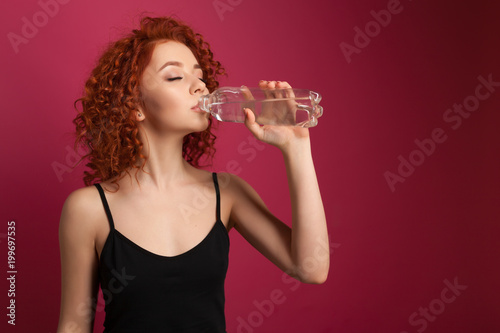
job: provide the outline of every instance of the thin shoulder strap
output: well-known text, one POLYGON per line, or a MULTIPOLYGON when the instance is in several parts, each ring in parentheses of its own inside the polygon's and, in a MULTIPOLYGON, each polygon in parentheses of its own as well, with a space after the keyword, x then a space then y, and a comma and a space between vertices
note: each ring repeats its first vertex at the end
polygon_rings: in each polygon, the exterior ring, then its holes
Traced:
POLYGON ((217 220, 220 220, 220 195, 219 186, 218 182, 217 173, 213 172, 212 175, 216 192, 216 214, 217 220))
POLYGON ((110 211, 109 206, 102 187, 101 185, 97 183, 98 184, 94 184, 95 186, 98 190, 107 216, 111 229, 114 229, 114 224, 112 216, 110 211))

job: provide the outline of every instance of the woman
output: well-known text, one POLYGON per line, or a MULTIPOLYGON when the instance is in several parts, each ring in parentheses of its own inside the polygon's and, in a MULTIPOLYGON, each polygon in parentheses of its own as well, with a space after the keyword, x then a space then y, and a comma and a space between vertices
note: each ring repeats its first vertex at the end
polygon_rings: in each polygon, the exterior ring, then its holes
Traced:
MULTIPOLYGON (((280 149, 285 159, 293 210, 292 229, 272 215, 254 190, 239 177, 228 174, 217 174, 199 169, 200 159, 212 156, 215 137, 211 131, 211 117, 196 107, 199 97, 217 88, 217 76, 224 73, 220 63, 214 60, 208 44, 187 26, 171 18, 143 18, 139 30, 111 45, 101 58, 86 84, 84 97, 80 99, 83 108, 76 118, 77 143, 87 146, 90 171, 85 174, 85 187, 71 193, 64 204, 60 224, 60 240, 62 275, 62 296, 58 332, 92 332, 99 283, 102 289, 105 302, 105 332, 225 332, 224 301, 224 284, 229 246, 228 232, 234 228, 261 253, 288 274, 305 283, 323 283, 328 275, 329 257, 319 253, 322 244, 328 244, 326 222, 312 159, 308 129, 283 126, 259 126, 252 113, 245 109, 246 126, 255 137, 280 149)), ((263 90, 290 87, 286 82, 262 81, 258 84, 263 90)))

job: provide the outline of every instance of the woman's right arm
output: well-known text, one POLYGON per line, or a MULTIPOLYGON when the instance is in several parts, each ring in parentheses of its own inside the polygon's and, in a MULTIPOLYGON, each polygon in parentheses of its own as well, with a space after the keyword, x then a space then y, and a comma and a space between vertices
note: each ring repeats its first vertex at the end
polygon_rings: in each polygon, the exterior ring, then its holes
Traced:
POLYGON ((98 203, 99 197, 93 186, 77 190, 69 195, 63 207, 60 221, 59 234, 61 261, 61 299, 59 323, 57 333, 83 333, 92 332, 93 328, 98 288, 97 270, 98 266, 98 259, 95 247, 96 223, 99 219, 98 203))

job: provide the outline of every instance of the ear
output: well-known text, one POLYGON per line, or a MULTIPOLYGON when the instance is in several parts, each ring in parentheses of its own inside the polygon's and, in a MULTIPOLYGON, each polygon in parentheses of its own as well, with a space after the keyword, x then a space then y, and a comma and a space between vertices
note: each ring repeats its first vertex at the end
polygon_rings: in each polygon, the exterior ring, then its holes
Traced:
POLYGON ((142 108, 140 108, 136 111, 134 111, 135 113, 135 117, 136 121, 140 122, 144 120, 145 118, 144 112, 143 112, 142 108))

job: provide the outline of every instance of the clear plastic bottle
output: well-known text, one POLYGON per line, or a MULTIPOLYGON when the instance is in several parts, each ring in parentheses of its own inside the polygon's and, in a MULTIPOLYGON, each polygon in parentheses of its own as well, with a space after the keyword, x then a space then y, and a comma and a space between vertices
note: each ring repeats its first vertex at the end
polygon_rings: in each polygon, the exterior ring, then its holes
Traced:
POLYGON ((223 87, 216 90, 212 93, 201 97, 199 101, 199 108, 204 111, 211 113, 218 121, 233 122, 244 122, 245 118, 243 109, 248 108, 252 110, 256 118, 256 122, 262 125, 281 125, 290 126, 313 127, 317 125, 318 119, 323 114, 323 108, 318 105, 321 100, 320 94, 309 90, 288 88, 282 89, 271 89, 251 88, 243 86, 241 87, 223 87))

